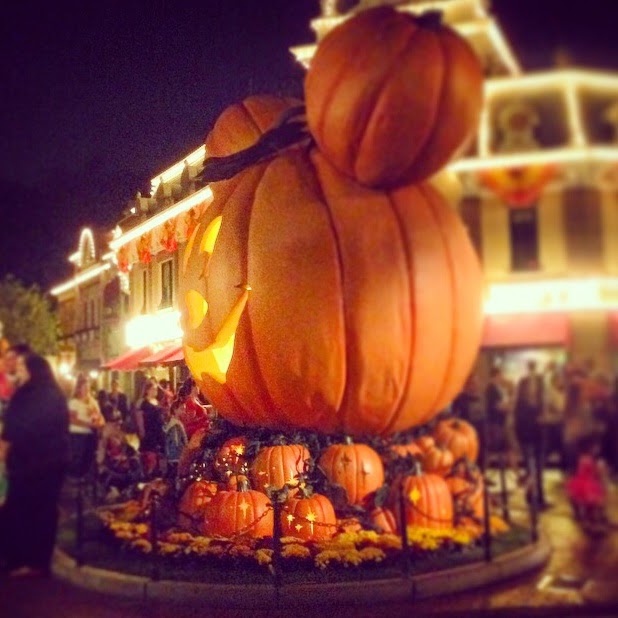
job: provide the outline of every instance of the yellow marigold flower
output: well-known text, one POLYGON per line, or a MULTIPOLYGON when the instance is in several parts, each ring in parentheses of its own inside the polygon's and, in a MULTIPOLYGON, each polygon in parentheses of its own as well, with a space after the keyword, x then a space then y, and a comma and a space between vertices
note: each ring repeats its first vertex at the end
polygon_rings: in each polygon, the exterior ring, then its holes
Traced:
POLYGON ((204 548, 200 548, 198 553, 202 555, 207 555, 220 556, 225 553, 225 548, 220 545, 212 545, 204 548))
POLYGON ((324 550, 317 554, 314 561, 315 565, 319 568, 324 569, 332 561, 338 562, 341 561, 342 557, 340 553, 336 551, 330 550, 324 550))
POLYGON ((380 549, 376 547, 366 547, 361 549, 359 553, 363 561, 368 561, 381 562, 387 555, 380 549))
POLYGON ((400 550, 402 547, 402 539, 398 535, 390 534, 383 534, 378 536, 377 545, 385 549, 389 549, 400 550))
POLYGON ((181 546, 177 544, 166 542, 160 542, 158 545, 158 551, 163 555, 171 555, 177 553, 181 550, 181 546))
POLYGON ((298 539, 292 536, 285 536, 280 539, 281 544, 298 543, 298 539))
POLYGON ((351 550, 346 550, 342 552, 340 561, 346 566, 357 566, 361 564, 363 560, 361 553, 356 549, 351 550))
POLYGON ((144 523, 134 524, 134 529, 136 534, 143 535, 148 533, 149 528, 148 524, 144 523))
POLYGON ((255 558, 259 564, 263 566, 267 566, 272 563, 272 559, 273 551, 269 549, 258 549, 255 553, 255 558))
POLYGON ((348 538, 350 537, 342 538, 339 536, 326 540, 318 542, 315 544, 318 551, 327 550, 339 550, 356 549, 356 543, 352 541, 348 538))
POLYGON ((253 552, 252 548, 246 545, 242 544, 236 544, 229 547, 227 554, 234 557, 253 557, 254 552, 253 552))
POLYGON ((152 550, 152 544, 148 540, 144 539, 137 539, 131 543, 132 547, 133 547, 142 551, 145 553, 150 553, 152 550))
POLYGON ((380 535, 376 531, 372 530, 362 530, 357 532, 358 542, 370 542, 374 543, 378 541, 380 535))
POLYGON ((296 543, 294 544, 290 544, 283 546, 281 553, 282 557, 287 558, 298 558, 303 559, 311 557, 311 552, 309 548, 300 544, 296 543))

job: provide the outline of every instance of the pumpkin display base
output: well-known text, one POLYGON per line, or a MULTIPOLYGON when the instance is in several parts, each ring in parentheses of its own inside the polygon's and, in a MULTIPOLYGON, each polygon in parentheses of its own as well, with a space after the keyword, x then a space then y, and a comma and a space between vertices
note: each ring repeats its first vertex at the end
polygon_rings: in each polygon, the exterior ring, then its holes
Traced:
POLYGON ((540 567, 547 562, 551 549, 544 535, 535 543, 530 543, 529 531, 517 526, 494 539, 492 561, 485 562, 482 547, 475 547, 465 552, 437 552, 411 562, 408 576, 404 576, 400 565, 386 564, 369 565, 358 568, 338 568, 320 569, 299 563, 297 567, 288 566, 281 576, 280 585, 276 587, 271 573, 265 568, 248 569, 242 561, 236 565, 172 557, 158 556, 155 561, 144 555, 119 551, 117 546, 110 542, 101 523, 93 513, 85 521, 85 540, 79 556, 82 566, 78 565, 75 538, 75 521, 68 521, 60 529, 53 565, 54 575, 79 587, 115 595, 143 600, 162 600, 194 602, 214 607, 275 607, 279 605, 364 604, 418 600, 484 586, 502 581, 540 567))

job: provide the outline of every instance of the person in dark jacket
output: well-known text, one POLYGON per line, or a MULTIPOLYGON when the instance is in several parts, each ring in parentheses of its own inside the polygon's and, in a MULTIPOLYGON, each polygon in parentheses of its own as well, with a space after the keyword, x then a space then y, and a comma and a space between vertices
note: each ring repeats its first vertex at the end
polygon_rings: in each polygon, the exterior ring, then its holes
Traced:
POLYGON ((66 400, 55 379, 49 363, 36 353, 18 357, 17 370, 20 385, 13 396, 5 412, 2 439, 5 449, 9 487, 6 501, 1 511, 0 524, 0 554, 4 559, 10 575, 48 574, 58 525, 58 501, 68 462, 68 436, 69 414, 66 400))

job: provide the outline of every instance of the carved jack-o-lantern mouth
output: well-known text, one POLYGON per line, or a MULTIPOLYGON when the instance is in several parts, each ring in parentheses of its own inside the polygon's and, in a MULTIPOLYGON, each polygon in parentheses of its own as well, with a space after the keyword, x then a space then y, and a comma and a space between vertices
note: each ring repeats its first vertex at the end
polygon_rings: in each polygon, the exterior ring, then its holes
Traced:
MULTIPOLYGON (((231 362, 234 349, 235 336, 239 321, 246 305, 251 287, 246 284, 238 286, 244 291, 224 321, 213 342, 203 350, 196 350, 187 344, 184 349, 186 362, 193 375, 208 375, 221 384, 226 383, 226 374, 231 362)), ((194 289, 189 289, 185 295, 185 303, 187 310, 187 326, 194 330, 200 327, 208 312, 208 302, 201 293, 194 289)), ((222 217, 218 216, 211 221, 204 233, 200 242, 200 253, 208 253, 208 259, 204 271, 204 277, 208 277, 208 264, 214 250, 217 238, 221 227, 222 217)), ((196 239, 197 231, 190 239, 186 249, 184 266, 186 271, 188 259, 196 239)))

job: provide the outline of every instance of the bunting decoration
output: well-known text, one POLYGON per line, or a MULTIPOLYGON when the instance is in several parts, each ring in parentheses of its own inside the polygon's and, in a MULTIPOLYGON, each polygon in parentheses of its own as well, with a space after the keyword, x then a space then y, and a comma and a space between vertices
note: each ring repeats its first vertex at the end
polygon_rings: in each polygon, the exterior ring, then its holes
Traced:
POLYGON ((526 208, 536 202, 546 186, 556 176, 556 166, 547 164, 505 168, 500 168, 479 172, 479 179, 481 183, 492 191, 507 205, 512 208, 526 208))

